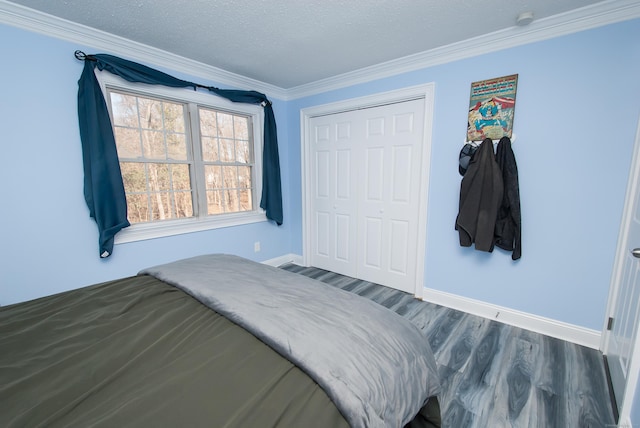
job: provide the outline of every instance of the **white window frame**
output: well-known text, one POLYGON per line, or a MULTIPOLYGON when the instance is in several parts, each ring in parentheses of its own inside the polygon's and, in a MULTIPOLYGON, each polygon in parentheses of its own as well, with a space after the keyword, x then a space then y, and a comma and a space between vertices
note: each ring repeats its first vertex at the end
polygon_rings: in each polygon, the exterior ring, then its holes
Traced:
MULTIPOLYGON (((262 161, 264 112, 262 106, 242 103, 235 103, 212 93, 208 93, 201 89, 196 91, 191 88, 172 88, 159 85, 151 85, 129 82, 108 72, 103 72, 96 70, 96 75, 109 109, 107 88, 140 94, 152 97, 169 99, 181 103, 191 103, 203 107, 249 116, 252 121, 254 163, 253 168, 253 210, 240 212, 179 219, 174 219, 143 223, 137 223, 121 230, 115 237, 115 245, 119 244, 195 232, 267 221, 265 211, 259 207, 262 190, 262 161)), ((200 144, 199 125, 196 118, 188 118, 191 123, 191 137, 196 144, 200 144)), ((196 165, 197 169, 202 165, 196 165)))

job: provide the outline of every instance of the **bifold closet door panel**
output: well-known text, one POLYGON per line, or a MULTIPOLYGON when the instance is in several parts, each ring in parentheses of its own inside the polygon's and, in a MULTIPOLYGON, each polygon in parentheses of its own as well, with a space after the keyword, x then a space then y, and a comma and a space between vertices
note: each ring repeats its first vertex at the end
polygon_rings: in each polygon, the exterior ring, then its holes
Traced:
POLYGON ((317 117, 310 119, 312 168, 311 175, 312 201, 312 264, 317 267, 381 284, 412 293, 415 287, 416 253, 418 235, 420 168, 424 130, 424 100, 415 100, 317 117))

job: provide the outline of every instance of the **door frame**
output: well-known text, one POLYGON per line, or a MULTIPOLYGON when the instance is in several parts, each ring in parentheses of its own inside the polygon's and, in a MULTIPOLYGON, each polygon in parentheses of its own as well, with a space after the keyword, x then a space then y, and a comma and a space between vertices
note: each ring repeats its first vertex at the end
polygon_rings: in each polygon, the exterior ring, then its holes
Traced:
POLYGON ((426 237, 427 211, 431 156, 435 82, 391 91, 301 109, 300 113, 301 135, 301 172, 302 208, 303 265, 309 266, 311 255, 311 197, 310 179, 311 163, 310 155, 311 131, 309 123, 311 118, 326 115, 346 112, 419 99, 424 99, 424 117, 423 144, 419 190, 418 236, 425 237, 418 240, 418 246, 416 254, 416 282, 414 292, 415 297, 422 299, 424 286, 424 264, 426 252, 426 237))
MULTIPOLYGON (((609 317, 616 317, 614 311, 618 300, 619 286, 623 272, 623 267, 628 245, 627 238, 634 209, 634 204, 639 203, 636 198, 640 198, 640 155, 640 117, 637 127, 630 171, 627 186, 623 214, 618 239, 614 265, 611 280, 606 314, 602 331, 600 348, 605 356, 608 352, 609 337, 612 331, 607 329, 609 317)), ((637 383, 640 376, 640 350, 639 329, 633 339, 633 349, 625 386, 619 415, 618 426, 631 426, 631 412, 634 401, 637 383)))

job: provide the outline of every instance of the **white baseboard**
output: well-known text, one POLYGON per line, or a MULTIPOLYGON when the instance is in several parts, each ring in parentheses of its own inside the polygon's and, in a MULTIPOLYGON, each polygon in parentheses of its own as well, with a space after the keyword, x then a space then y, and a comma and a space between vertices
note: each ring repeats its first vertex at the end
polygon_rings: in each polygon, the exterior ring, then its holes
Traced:
POLYGON ((490 319, 521 328, 591 348, 599 350, 601 333, 598 331, 581 327, 555 320, 487 303, 432 289, 424 288, 423 300, 453 309, 490 319))
MULTIPOLYGON (((594 330, 531 314, 448 293, 424 287, 423 294, 423 300, 446 307, 507 324, 594 349, 600 349, 601 332, 594 330)), ((301 255, 291 253, 261 262, 268 265, 276 267, 288 263, 304 265, 303 259, 301 255)))
POLYGON ((264 261, 261 263, 276 267, 288 263, 292 263, 296 264, 301 265, 303 264, 303 260, 302 256, 290 253, 288 254, 264 261))

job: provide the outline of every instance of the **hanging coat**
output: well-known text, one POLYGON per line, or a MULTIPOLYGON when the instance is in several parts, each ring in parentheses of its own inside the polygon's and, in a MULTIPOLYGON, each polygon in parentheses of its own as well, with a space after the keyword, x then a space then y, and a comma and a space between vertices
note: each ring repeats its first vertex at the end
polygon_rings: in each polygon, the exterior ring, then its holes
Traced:
POLYGON ((517 261, 521 256, 521 217, 518 174, 517 166, 512 148, 510 139, 504 136, 499 142, 496 152, 496 160, 502 172, 504 191, 502 202, 498 212, 495 230, 495 245, 507 251, 512 251, 512 259, 517 261))
POLYGON ((498 210, 503 198, 503 189, 502 174, 495 159, 492 140, 488 138, 483 141, 471 160, 461 183, 459 209, 459 213, 456 220, 456 228, 459 232, 460 245, 467 248, 474 242, 476 250, 492 252, 494 245, 494 234, 498 210))

